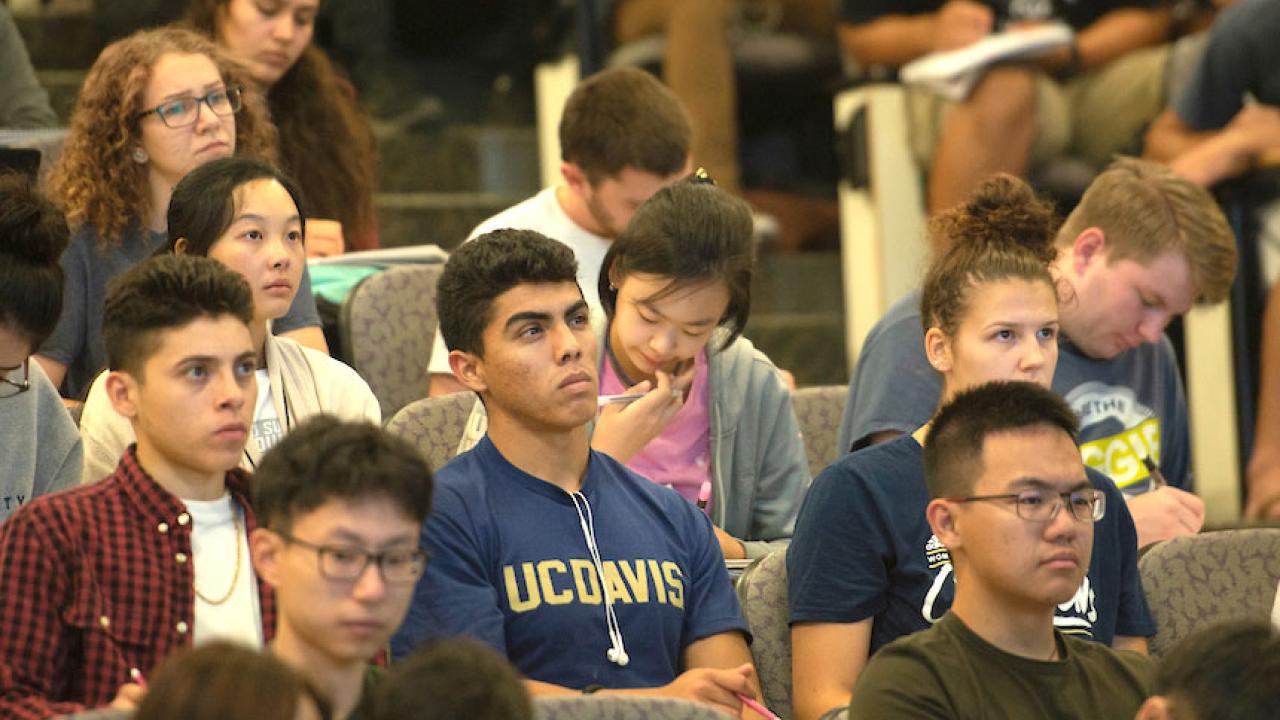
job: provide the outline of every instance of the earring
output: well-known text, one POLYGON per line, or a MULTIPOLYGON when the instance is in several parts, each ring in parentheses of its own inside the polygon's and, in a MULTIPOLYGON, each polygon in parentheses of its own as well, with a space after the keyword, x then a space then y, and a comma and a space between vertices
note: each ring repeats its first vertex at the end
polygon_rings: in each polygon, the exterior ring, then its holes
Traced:
POLYGON ((617 288, 615 284, 611 281, 608 286, 609 291, 612 292, 617 292, 617 288))
POLYGON ((131 154, 132 159, 137 163, 140 164, 147 162, 149 158, 145 150, 140 147, 135 147, 131 154))

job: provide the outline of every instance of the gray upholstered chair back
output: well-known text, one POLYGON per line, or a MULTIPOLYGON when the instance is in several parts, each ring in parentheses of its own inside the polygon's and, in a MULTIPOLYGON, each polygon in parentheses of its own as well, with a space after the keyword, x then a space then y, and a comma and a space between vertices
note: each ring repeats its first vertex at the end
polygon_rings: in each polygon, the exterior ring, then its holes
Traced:
POLYGON ((1157 627, 1157 632, 1150 642, 1151 655, 1159 659, 1179 641, 1200 628, 1225 620, 1242 619, 1269 620, 1280 579, 1280 527, 1216 531, 1156 544, 1139 559, 1139 567, 1144 587, 1157 627))
POLYGON ((820 471, 833 462, 842 454, 836 446, 839 427, 848 392, 845 385, 827 385, 804 388, 796 391, 793 397, 793 405, 802 435, 811 476, 816 476, 820 471))
POLYGON ((367 382, 380 403, 383 418, 390 417, 407 404, 427 395, 429 383, 427 369, 437 324, 435 301, 436 285, 443 267, 439 264, 415 264, 395 266, 367 277, 347 296, 343 304, 340 325, 342 351, 353 367, 367 382))
POLYGON ((582 695, 574 696, 534 698, 535 719, 540 720, 644 720, 652 718, 675 720, 724 720, 724 716, 709 706, 676 698, 636 697, 613 695, 582 695))
POLYGON ((477 397, 474 392, 459 392, 434 398, 426 398, 412 402, 395 414, 385 425, 388 431, 403 438, 419 449, 434 472, 454 457, 456 450, 477 397))
POLYGON ((765 703, 772 711, 784 718, 792 718, 792 657, 789 626, 786 557, 785 551, 778 551, 765 556, 749 566, 737 582, 737 590, 742 608, 753 638, 751 650, 765 703))

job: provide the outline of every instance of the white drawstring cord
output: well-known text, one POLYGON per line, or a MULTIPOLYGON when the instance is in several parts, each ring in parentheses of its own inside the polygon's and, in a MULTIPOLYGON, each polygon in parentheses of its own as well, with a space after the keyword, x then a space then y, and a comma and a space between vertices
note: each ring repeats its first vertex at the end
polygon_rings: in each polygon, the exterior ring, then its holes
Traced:
POLYGON ((604 576, 603 566, 595 539, 593 517, 589 503, 584 495, 574 492, 569 493, 578 515, 580 524, 589 553, 594 564, 604 600, 607 630, 610 638, 611 646, 606 655, 607 659, 621 667, 625 667, 629 662, 629 657, 626 652, 619 622, 613 607, 613 599, 604 576), (581 497, 581 506, 578 502, 581 497), (586 511, 584 516, 583 507, 586 511))

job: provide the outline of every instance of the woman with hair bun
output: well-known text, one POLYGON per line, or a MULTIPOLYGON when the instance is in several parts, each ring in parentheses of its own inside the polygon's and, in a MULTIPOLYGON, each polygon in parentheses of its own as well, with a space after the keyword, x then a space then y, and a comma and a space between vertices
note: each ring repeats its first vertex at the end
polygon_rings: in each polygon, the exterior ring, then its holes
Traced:
MULTIPOLYGON (((51 380, 70 398, 81 398, 106 361, 101 329, 107 282, 150 255, 168 240, 166 215, 173 188, 190 171, 211 160, 237 153, 270 160, 275 154, 275 133, 262 103, 254 93, 242 91, 247 78, 205 38, 188 30, 164 28, 142 31, 106 46, 86 76, 73 110, 67 140, 49 179, 51 197, 64 211, 75 236, 60 261, 67 277, 61 317, 53 333, 40 348, 38 358, 51 380)), ((291 311, 273 330, 325 350, 310 285, 305 282, 291 311)))
MULTIPOLYGON (((856 681, 871 653, 896 638, 928 627, 948 610, 955 590, 947 551, 933 536, 924 513, 930 498, 924 481, 923 448, 930 428, 928 423, 914 432, 845 456, 817 476, 801 511, 787 557, 796 718, 814 720, 833 707, 848 705, 856 681)), ((939 407, 960 391, 995 380, 1022 380, 1050 387, 1058 354, 1058 286, 1050 272, 1057 221, 1049 204, 1036 198, 1029 186, 1012 176, 1000 175, 985 181, 966 202, 933 218, 929 231, 951 248, 929 268, 919 299, 925 354, 944 384, 939 407)), ((1121 495, 1109 478, 1089 470, 1091 484, 1106 494, 1106 516, 1095 524, 1093 554, 1080 602, 1059 608, 1055 623, 1096 641, 1145 649, 1145 638, 1155 631, 1136 570, 1136 531, 1121 495)))
POLYGON ((55 326, 62 306, 64 275, 57 261, 70 236, 64 216, 51 202, 39 195, 27 178, 17 174, 0 174, 0 427, 4 428, 8 440, 0 444, 0 498, 0 523, 31 498, 78 484, 83 451, 77 428, 38 363, 32 363, 29 356, 55 326))

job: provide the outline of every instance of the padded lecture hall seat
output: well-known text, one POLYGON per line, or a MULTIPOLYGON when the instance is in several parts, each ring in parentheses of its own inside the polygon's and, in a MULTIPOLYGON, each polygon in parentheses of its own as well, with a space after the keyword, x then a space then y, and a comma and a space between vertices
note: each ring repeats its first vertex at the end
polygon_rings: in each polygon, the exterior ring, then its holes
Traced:
POLYGON ((736 586, 743 612, 752 635, 751 651, 765 703, 768 707, 783 718, 792 718, 792 656, 790 640, 786 561, 785 550, 769 554, 754 563, 740 576, 736 586))
POLYGON ((435 290, 443 264, 413 264, 393 267, 365 278, 344 300, 340 325, 343 355, 366 381, 381 405, 383 418, 389 418, 410 402, 427 396, 429 382, 427 367, 438 322, 435 304, 435 290))
POLYGON ((724 716, 709 706, 689 701, 672 698, 640 697, 609 695, 582 695, 574 696, 536 698, 534 702, 535 718, 539 720, 646 720, 652 718, 660 718, 672 720, 726 720, 724 716))
POLYGON ((1234 619, 1269 620, 1280 579, 1280 527, 1216 531, 1167 541, 1155 545, 1140 558, 1139 567, 1144 587, 1157 627, 1157 632, 1150 642, 1150 653, 1158 659, 1179 641, 1200 628, 1222 621, 1234 619))
POLYGON ((802 388, 794 393, 793 406, 802 435, 811 476, 815 476, 828 465, 835 461, 841 454, 836 446, 840 422, 848 394, 848 388, 843 385, 827 385, 802 388))
POLYGON ((433 398, 424 398, 410 403, 394 415, 385 425, 388 431, 405 439, 417 448, 427 460, 433 471, 438 469, 453 458, 476 399, 475 392, 465 391, 433 398))

